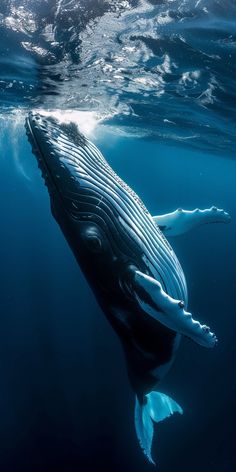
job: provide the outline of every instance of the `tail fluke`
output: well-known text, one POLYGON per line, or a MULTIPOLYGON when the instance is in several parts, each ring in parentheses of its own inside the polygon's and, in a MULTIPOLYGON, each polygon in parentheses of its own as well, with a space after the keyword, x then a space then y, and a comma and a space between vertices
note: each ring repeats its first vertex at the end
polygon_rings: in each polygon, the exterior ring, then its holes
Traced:
POLYGON ((136 396, 135 409, 135 423, 136 433, 142 449, 147 458, 151 463, 155 465, 151 455, 151 451, 154 428, 153 427, 153 422, 159 422, 170 416, 176 412, 182 414, 183 412, 182 408, 173 400, 165 394, 157 392, 152 392, 145 396, 146 403, 141 404, 136 396))

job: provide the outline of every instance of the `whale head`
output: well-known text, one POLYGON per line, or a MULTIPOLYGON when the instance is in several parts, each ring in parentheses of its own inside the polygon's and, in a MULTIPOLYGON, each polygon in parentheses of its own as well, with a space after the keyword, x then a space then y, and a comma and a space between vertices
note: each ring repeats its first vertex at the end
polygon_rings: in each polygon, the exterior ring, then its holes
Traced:
POLYGON ((62 123, 51 116, 47 117, 38 113, 30 112, 26 120, 26 128, 28 137, 31 144, 33 152, 36 156, 40 168, 52 201, 56 197, 61 199, 61 203, 68 213, 75 219, 79 216, 79 211, 84 206, 79 204, 78 194, 80 193, 82 188, 86 189, 85 194, 89 189, 96 187, 98 177, 97 172, 101 166, 101 161, 105 161, 103 157, 91 142, 89 142, 79 130, 75 123, 62 123))
POLYGON ((52 213, 62 230, 82 269, 90 280, 94 278, 96 287, 103 279, 104 290, 109 276, 116 286, 123 287, 124 274, 129 272, 130 267, 156 278, 170 295, 185 298, 185 283, 182 271, 173 251, 137 194, 124 182, 117 175, 94 144, 81 133, 75 123, 63 123, 52 117, 42 115, 35 112, 30 112, 26 120, 26 130, 43 177, 49 192, 52 213))
MULTIPOLYGON (((115 279, 115 273, 120 273, 140 258, 141 267, 145 265, 142 261, 142 251, 139 244, 131 234, 135 234, 135 214, 130 216, 127 224, 127 215, 126 200, 134 194, 124 182, 113 171, 95 145, 82 134, 75 123, 64 124, 54 118, 30 112, 26 120, 26 131, 50 196, 51 209, 78 261, 89 278, 93 277, 101 280, 106 268, 115 279)), ((142 204, 142 211, 147 211, 142 204)))

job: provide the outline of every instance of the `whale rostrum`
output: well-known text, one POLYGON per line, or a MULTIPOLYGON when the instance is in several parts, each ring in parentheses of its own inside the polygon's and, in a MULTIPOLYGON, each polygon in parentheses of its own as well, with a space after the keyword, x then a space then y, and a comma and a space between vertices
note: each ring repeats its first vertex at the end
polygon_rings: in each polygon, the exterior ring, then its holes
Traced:
POLYGON ((91 287, 98 302, 111 325, 119 337, 124 349, 129 379, 135 394, 135 429, 141 446, 148 460, 153 463, 151 451, 153 434, 153 422, 159 422, 176 412, 183 413, 182 409, 173 399, 156 390, 158 383, 168 371, 173 363, 182 335, 207 348, 213 348, 217 343, 217 338, 210 328, 194 319, 188 309, 188 297, 186 281, 183 270, 176 255, 166 237, 178 235, 204 223, 215 222, 229 223, 230 218, 227 213, 214 207, 204 210, 196 209, 191 211, 178 209, 171 213, 152 217, 139 197, 113 170, 95 145, 80 132, 74 123, 67 124, 61 123, 54 118, 31 112, 26 119, 27 134, 50 196, 51 210, 91 287))

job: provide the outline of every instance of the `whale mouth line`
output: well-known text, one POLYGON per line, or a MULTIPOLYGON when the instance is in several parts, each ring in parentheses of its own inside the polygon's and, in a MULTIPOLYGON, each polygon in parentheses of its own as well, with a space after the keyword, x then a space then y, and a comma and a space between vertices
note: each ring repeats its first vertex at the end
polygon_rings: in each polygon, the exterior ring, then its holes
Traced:
POLYGON ((42 116, 38 114, 34 114, 31 112, 28 116, 25 121, 26 135, 27 133, 28 140, 32 147, 33 152, 36 157, 38 164, 38 166, 41 171, 44 182, 49 192, 57 193, 63 203, 63 199, 61 193, 57 185, 56 180, 53 175, 47 163, 47 158, 46 160, 45 154, 42 150, 35 134, 31 121, 31 116, 42 116))

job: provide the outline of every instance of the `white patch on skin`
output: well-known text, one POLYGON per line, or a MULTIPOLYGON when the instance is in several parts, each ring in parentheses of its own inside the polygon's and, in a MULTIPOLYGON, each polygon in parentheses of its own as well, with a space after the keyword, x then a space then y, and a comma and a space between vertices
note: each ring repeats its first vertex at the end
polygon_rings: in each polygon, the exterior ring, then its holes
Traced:
POLYGON ((212 223, 229 223, 231 220, 230 215, 222 209, 221 210, 214 206, 208 209, 201 210, 197 208, 193 210, 184 210, 180 208, 171 213, 163 215, 155 216, 153 218, 156 224, 163 227, 163 233, 170 236, 174 236, 186 233, 188 231, 203 224, 212 223))
POLYGON ((190 338, 197 343, 208 348, 213 348, 217 343, 217 339, 213 332, 211 332, 209 327, 200 324, 199 321, 195 320, 190 313, 184 310, 184 303, 180 300, 174 299, 164 292, 160 283, 151 277, 139 271, 136 271, 133 289, 137 300, 142 309, 153 318, 168 328, 180 334, 182 334, 190 338), (139 295, 139 288, 147 294, 147 299, 141 295, 139 295), (147 302, 150 297, 152 303, 147 302))

